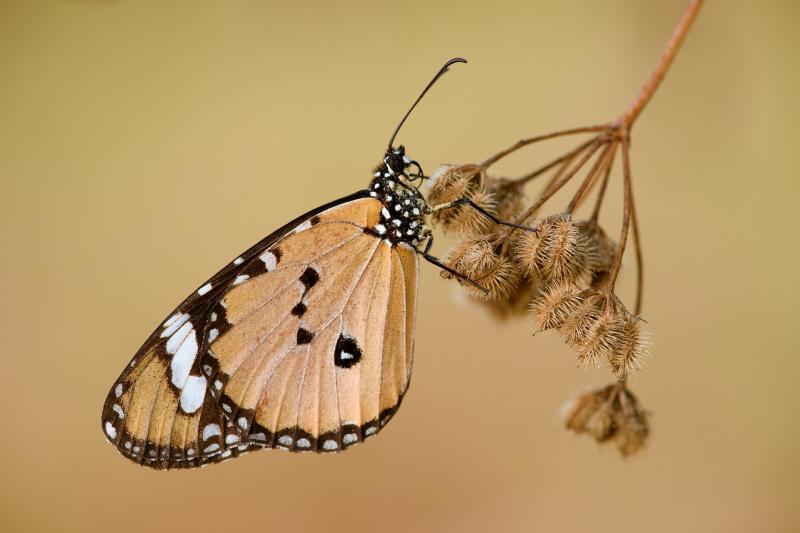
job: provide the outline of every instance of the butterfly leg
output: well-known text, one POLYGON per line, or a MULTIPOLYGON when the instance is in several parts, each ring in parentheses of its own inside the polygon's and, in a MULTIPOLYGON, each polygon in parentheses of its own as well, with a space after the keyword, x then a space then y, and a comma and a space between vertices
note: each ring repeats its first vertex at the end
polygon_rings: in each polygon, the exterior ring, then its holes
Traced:
POLYGON ((423 251, 417 250, 417 252, 422 254, 423 258, 429 262, 454 276, 458 279, 463 281, 471 285, 485 294, 488 294, 488 290, 466 276, 458 272, 446 265, 439 259, 431 255, 429 252, 433 244, 433 234, 429 231, 425 234, 426 244, 423 251))
POLYGON ((538 232, 537 228, 517 224, 500 220, 491 213, 480 206, 467 197, 437 205, 430 208, 430 213, 433 213, 447 209, 456 208, 460 206, 466 205, 473 208, 496 224, 532 232, 538 232))

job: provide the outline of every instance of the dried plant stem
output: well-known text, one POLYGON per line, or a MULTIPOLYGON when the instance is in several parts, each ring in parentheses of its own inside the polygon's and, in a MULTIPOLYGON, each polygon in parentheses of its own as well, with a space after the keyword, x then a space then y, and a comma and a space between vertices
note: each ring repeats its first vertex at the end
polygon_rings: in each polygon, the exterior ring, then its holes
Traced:
POLYGON ((638 95, 618 120, 617 124, 624 130, 629 130, 642 111, 648 103, 659 86, 674 59, 702 5, 702 0, 692 0, 682 16, 651 75, 642 87, 638 95))
POLYGON ((572 214, 588 191, 590 187, 596 180, 595 178, 601 173, 606 166, 617 145, 617 142, 612 142, 606 146, 597 159, 574 195, 567 208, 565 213, 572 214))
MULTIPOLYGON (((516 224, 522 224, 557 192, 573 178, 577 173, 595 153, 606 141, 604 136, 597 136, 591 143, 587 151, 565 176, 545 190, 539 197, 517 220, 516 224)), ((513 231, 514 228, 509 228, 513 231)))
POLYGON ((632 191, 629 152, 629 137, 623 136, 621 143, 623 166, 624 192, 623 211, 623 219, 617 252, 612 266, 607 284, 607 291, 610 298, 613 293, 617 277, 619 273, 626 245, 631 219, 631 214, 633 209, 632 202, 632 191))
POLYGON ((634 315, 640 315, 642 307, 644 267, 643 262, 643 254, 641 246, 641 242, 636 208, 631 185, 631 224, 632 228, 634 249, 636 260, 637 271, 636 286, 636 295, 634 311, 634 315))
POLYGON ((611 172, 613 168, 614 159, 616 155, 616 148, 611 152, 608 164, 605 168, 602 182, 596 198, 595 204, 592 215, 590 219, 591 223, 596 225, 598 220, 601 207, 610 178, 611 172))
POLYGON ((584 133, 594 133, 607 131, 610 126, 606 124, 575 128, 553 132, 521 140, 508 148, 497 153, 486 160, 479 165, 484 171, 496 162, 523 147, 545 140, 563 136, 584 133))
POLYGON ((567 166, 571 160, 572 160, 581 152, 590 146, 594 142, 594 138, 593 138, 578 146, 578 147, 556 159, 532 172, 514 180, 513 181, 514 184, 526 184, 535 178, 562 163, 566 163, 567 166))

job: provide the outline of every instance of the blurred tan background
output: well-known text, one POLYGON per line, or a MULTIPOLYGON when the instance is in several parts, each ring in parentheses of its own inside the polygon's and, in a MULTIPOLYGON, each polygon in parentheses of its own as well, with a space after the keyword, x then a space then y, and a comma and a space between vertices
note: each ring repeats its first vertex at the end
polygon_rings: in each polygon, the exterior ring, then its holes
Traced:
MULTIPOLYGON (((615 451, 559 429, 556 414, 561 403, 579 388, 609 382, 607 370, 578 371, 572 355, 554 334, 531 337, 531 322, 500 323, 461 303, 433 266, 423 264, 414 381, 399 415, 379 438, 337 457, 263 452, 199 471, 159 473, 130 464, 104 441, 98 421, 109 386, 159 319, 204 279, 252 243, 297 214, 365 186, 396 122, 441 62, 457 54, 471 61, 452 70, 426 99, 398 138, 429 172, 439 163, 477 161, 523 136, 615 118, 639 89, 683 9, 686 0, 458 2, 249 2, 76 0, 59 2, 5 1, 0 7, 0 217, 2 221, 3 351, 0 362, 3 437, 0 441, 0 527, 5 531, 548 531, 800 531, 800 367, 797 320, 799 126, 798 3, 713 0, 705 6, 668 78, 634 129, 633 167, 646 256, 645 315, 654 334, 654 358, 631 386, 654 416, 652 441, 643 454, 623 462, 615 451)), ((497 170, 517 176, 539 164, 558 144, 512 157, 497 170)), ((621 289, 630 296, 634 272, 629 259, 621 289)), ((618 231, 617 209, 609 204, 607 227, 618 231)))

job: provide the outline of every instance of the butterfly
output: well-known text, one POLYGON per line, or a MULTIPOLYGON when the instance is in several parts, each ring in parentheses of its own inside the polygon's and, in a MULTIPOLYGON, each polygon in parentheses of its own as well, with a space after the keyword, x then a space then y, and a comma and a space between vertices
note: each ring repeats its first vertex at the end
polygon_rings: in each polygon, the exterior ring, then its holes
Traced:
POLYGON ((451 64, 467 61, 456 57, 445 64, 418 97, 394 131, 384 157, 367 188, 301 215, 245 251, 188 296, 152 333, 114 383, 104 403, 101 422, 104 435, 128 460, 157 469, 191 468, 221 461, 261 448, 281 448, 292 451, 339 452, 378 434, 397 411, 409 386, 413 358, 419 255, 458 277, 463 277, 429 254, 433 239, 425 218, 433 211, 418 189, 424 175, 419 164, 407 156, 403 147, 392 147, 398 131, 422 97, 451 64))

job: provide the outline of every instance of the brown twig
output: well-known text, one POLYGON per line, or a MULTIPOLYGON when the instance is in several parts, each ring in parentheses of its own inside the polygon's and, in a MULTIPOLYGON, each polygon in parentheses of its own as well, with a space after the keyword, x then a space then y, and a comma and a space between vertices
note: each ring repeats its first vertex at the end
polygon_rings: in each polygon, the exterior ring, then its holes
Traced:
POLYGON ((512 183, 519 184, 526 184, 542 174, 546 172, 561 163, 570 161, 594 142, 594 138, 583 143, 571 151, 530 173, 518 178, 514 179, 512 183))
POLYGON ((601 183, 600 189, 598 192, 592 215, 590 219, 592 224, 597 224, 600 210, 610 178, 611 172, 613 168, 614 159, 616 155, 616 149, 614 149, 611 154, 609 162, 605 169, 604 177, 601 183))
POLYGON ((648 103, 659 86, 675 57, 700 9, 703 0, 692 0, 684 12, 669 41, 662 53, 656 66, 636 97, 616 122, 623 130, 629 130, 642 111, 648 103))
POLYGON ((582 183, 577 190, 567 207, 565 212, 571 215, 591 185, 595 181, 595 177, 601 173, 613 151, 616 147, 616 142, 612 142, 604 149, 595 162, 582 183))
POLYGON ((625 135, 621 141, 621 145, 623 165, 624 189, 623 216, 622 227, 619 240, 618 247, 607 284, 607 289, 609 296, 613 293, 617 277, 619 273, 626 245, 631 218, 632 206, 632 195, 631 178, 629 154, 629 138, 625 135))
POLYGON ((535 202, 521 215, 517 219, 517 224, 522 224, 558 191, 570 181, 600 147, 603 143, 607 142, 603 136, 598 136, 591 143, 588 150, 567 174, 552 186, 545 190, 535 202))
POLYGON ((484 171, 501 159, 525 146, 542 141, 562 136, 584 133, 601 132, 609 130, 609 125, 605 124, 599 125, 575 128, 553 132, 521 140, 508 148, 497 153, 486 160, 479 165, 484 171))
POLYGON ((636 296, 634 310, 634 315, 640 315, 642 307, 644 273, 643 256, 636 208, 631 183, 631 225, 637 270, 636 287, 636 296))

